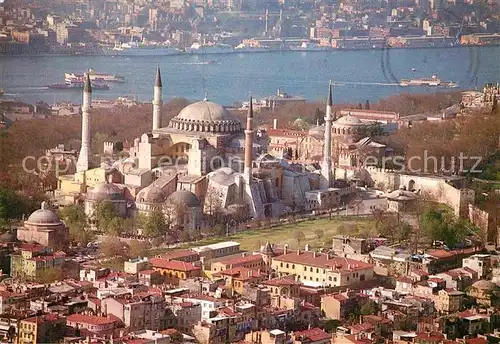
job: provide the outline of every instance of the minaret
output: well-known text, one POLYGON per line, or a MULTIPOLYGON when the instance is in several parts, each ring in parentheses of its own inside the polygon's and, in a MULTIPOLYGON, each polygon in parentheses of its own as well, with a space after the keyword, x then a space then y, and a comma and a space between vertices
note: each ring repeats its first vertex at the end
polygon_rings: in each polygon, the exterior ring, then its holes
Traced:
POLYGON ((265 34, 267 37, 268 27, 269 12, 267 7, 266 6, 265 17, 265 34))
POLYGON ((163 104, 162 97, 162 84, 160 68, 158 66, 154 88, 153 111, 153 124, 152 128, 153 132, 161 128, 161 121, 162 117, 161 110, 163 104))
POLYGON ((333 120, 332 111, 332 83, 330 80, 329 88, 329 92, 327 102, 325 119, 324 148, 322 167, 321 171, 322 179, 321 188, 327 188, 331 187, 332 177, 332 124, 333 120))
POLYGON ((247 118, 245 133, 245 149, 244 172, 244 176, 248 184, 252 184, 253 179, 252 176, 252 168, 253 146, 253 109, 252 98, 250 95, 249 103, 249 107, 248 111, 247 118))
POLYGON ((89 157, 91 153, 90 146, 90 124, 91 102, 92 90, 89 73, 87 73, 85 77, 86 78, 84 86, 83 94, 82 115, 82 129, 81 148, 77 163, 77 172, 83 172, 89 170, 89 157))

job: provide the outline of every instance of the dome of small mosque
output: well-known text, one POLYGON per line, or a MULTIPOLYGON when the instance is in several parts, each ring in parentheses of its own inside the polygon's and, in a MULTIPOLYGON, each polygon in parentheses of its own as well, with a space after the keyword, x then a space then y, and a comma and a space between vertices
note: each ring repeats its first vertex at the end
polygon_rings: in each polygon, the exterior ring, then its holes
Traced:
POLYGON ((120 187, 115 184, 111 183, 98 183, 94 188, 90 189, 87 193, 87 198, 91 200, 99 201, 106 200, 118 200, 123 199, 123 192, 120 187))
POLYGON ((140 203, 163 203, 166 199, 165 195, 162 189, 152 184, 152 185, 149 186, 143 189, 137 194, 136 201, 140 203))
POLYGON ((32 224, 61 224, 61 221, 56 213, 50 209, 49 208, 47 203, 46 202, 42 202, 41 207, 41 209, 37 210, 30 215, 26 222, 32 224))
POLYGON ((339 118, 338 120, 334 122, 335 124, 344 125, 363 125, 363 122, 358 118, 349 114, 349 115, 344 116, 339 118))
POLYGON ((183 190, 178 190, 173 193, 169 196, 168 197, 166 202, 168 203, 181 205, 185 206, 189 208, 196 207, 200 207, 201 203, 197 196, 193 193, 189 191, 183 190))
POLYGON ((180 113, 169 122, 169 127, 185 131, 202 132, 224 133, 237 132, 241 131, 242 127, 241 122, 222 106, 218 104, 205 100, 203 100, 186 106, 180 113))

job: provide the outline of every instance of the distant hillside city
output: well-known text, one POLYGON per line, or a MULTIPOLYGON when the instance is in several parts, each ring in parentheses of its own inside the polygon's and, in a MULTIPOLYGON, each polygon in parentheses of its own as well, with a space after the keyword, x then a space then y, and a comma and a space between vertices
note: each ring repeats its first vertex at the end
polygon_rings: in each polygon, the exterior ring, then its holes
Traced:
POLYGON ((202 54, 243 52, 260 52, 282 50, 305 51, 324 51, 338 49, 368 49, 472 46, 498 45, 500 41, 499 9, 496 1, 445 0, 401 1, 394 0, 380 1, 270 1, 252 0, 208 1, 202 0, 142 1, 47 1, 7 0, 0 4, 0 54, 95 54, 141 56, 183 54, 202 54))

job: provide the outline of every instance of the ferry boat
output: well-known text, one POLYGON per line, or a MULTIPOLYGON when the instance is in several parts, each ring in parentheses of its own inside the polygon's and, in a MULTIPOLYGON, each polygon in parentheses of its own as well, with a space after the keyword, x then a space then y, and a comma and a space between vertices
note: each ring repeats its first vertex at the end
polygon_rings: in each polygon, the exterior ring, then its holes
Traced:
POLYGON ((322 46, 318 44, 304 41, 300 46, 291 46, 288 48, 292 51, 327 51, 331 50, 331 47, 326 46, 322 46))
POLYGON ((193 43, 190 48, 186 48, 186 53, 193 54, 223 54, 235 52, 232 46, 227 44, 211 43, 213 44, 205 44, 203 45, 199 43, 193 43))
POLYGON ((162 45, 152 45, 144 44, 136 42, 129 42, 127 43, 116 44, 113 48, 106 48, 103 50, 106 55, 119 56, 152 56, 173 55, 180 54, 183 52, 176 48, 168 46, 162 45))
POLYGON ((268 52, 273 51, 269 48, 265 47, 260 47, 248 46, 242 43, 243 44, 240 44, 234 48, 234 52, 238 53, 259 52, 268 52))
MULTIPOLYGON (((51 89, 83 89, 85 84, 85 82, 82 77, 82 79, 74 80, 65 80, 65 84, 58 84, 48 85, 47 87, 51 89)), ((98 90, 108 90, 109 86, 105 83, 104 82, 99 80, 99 81, 95 80, 95 81, 91 83, 92 88, 98 90)))
MULTIPOLYGON (((114 74, 98 73, 96 72, 92 69, 90 69, 89 72, 90 81, 101 80, 108 82, 125 82, 125 77, 114 74)), ((68 80, 77 80, 85 78, 83 73, 65 73, 65 79, 68 80)))
POLYGON ((405 79, 400 79, 400 86, 405 86, 403 87, 411 86, 415 86, 436 87, 448 87, 452 88, 457 87, 457 83, 450 81, 442 81, 438 76, 434 75, 430 78, 405 79))

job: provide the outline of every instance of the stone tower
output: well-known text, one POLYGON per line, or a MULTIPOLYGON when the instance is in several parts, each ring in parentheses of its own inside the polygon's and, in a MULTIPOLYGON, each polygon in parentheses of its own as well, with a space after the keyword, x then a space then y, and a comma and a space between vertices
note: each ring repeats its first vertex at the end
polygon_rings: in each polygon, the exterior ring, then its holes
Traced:
POLYGON ((152 128, 153 132, 161 127, 162 123, 161 122, 161 116, 162 118, 161 109, 163 104, 162 97, 162 84, 160 68, 158 66, 154 88, 153 111, 153 124, 152 128))
POLYGON ((249 104, 245 133, 245 146, 244 175, 246 180, 248 184, 252 184, 252 168, 253 146, 253 109, 252 98, 250 95, 249 104))
POLYGON ((332 123, 334 119, 332 113, 332 82, 330 82, 329 87, 325 118, 324 147, 323 159, 321 169, 321 188, 329 188, 332 183, 332 123))
POLYGON ((77 172, 83 172, 89 170, 89 158, 91 153, 90 140, 90 122, 91 106, 92 90, 89 72, 85 76, 85 81, 83 93, 82 116, 82 129, 81 148, 77 163, 77 172))

